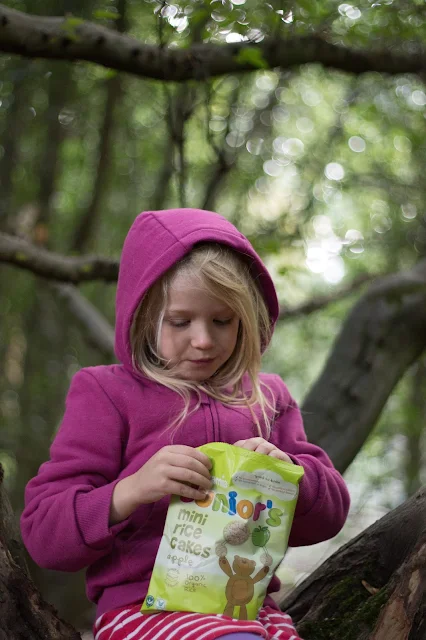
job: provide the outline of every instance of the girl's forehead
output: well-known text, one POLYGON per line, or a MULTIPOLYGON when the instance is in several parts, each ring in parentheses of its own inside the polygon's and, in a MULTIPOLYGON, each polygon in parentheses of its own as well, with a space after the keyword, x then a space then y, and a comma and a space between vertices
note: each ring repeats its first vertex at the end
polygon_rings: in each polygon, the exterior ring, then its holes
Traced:
POLYGON ((171 282, 168 290, 167 309, 171 310, 177 309, 181 310, 195 308, 202 308, 206 306, 210 307, 215 306, 218 310, 230 308, 225 303, 212 294, 201 277, 189 271, 183 271, 177 273, 171 282))
POLYGON ((201 275, 188 269, 183 269, 175 274, 171 281, 168 289, 169 297, 178 295, 182 295, 196 290, 196 291, 210 295, 209 289, 201 275))

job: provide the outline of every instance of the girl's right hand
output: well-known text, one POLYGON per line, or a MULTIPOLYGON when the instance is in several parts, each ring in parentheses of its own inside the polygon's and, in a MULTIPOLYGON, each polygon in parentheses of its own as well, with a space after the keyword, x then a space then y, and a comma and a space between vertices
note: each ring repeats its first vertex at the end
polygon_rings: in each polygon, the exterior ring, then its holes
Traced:
POLYGON ((178 495, 197 500, 205 499, 207 491, 211 488, 212 483, 209 471, 212 467, 210 460, 206 455, 194 448, 183 445, 170 445, 162 448, 143 465, 138 471, 118 482, 113 491, 110 512, 110 525, 118 523, 126 518, 141 505, 155 502, 170 494, 178 495))

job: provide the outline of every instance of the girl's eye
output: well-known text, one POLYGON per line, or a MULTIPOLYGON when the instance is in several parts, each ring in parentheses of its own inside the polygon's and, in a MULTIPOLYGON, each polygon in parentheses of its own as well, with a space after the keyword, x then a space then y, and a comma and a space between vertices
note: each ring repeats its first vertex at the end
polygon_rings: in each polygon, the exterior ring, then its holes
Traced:
MULTIPOLYGON (((168 321, 171 326, 175 328, 183 328, 189 326, 189 325, 191 321, 189 320, 169 319, 168 321)), ((228 325, 232 322, 232 318, 228 318, 230 319, 214 319, 213 321, 216 325, 220 326, 224 326, 228 325)))
POLYGON ((179 328, 185 327, 189 325, 189 320, 185 320, 177 321, 179 320, 173 321, 174 320, 169 320, 169 322, 172 327, 179 328))

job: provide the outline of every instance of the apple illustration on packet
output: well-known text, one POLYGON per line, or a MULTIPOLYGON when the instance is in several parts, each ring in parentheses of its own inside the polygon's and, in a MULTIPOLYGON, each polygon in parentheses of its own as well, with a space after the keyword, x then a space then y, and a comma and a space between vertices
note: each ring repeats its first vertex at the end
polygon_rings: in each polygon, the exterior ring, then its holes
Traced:
POLYGON ((251 532, 249 527, 246 523, 238 522, 230 522, 225 527, 223 531, 223 539, 217 542, 215 546, 215 553, 220 558, 224 558, 227 554, 227 548, 226 543, 233 546, 238 546, 244 544, 250 537, 254 546, 263 548, 264 552, 260 557, 260 562, 265 566, 270 567, 273 561, 271 556, 267 550, 266 545, 270 537, 270 532, 267 526, 261 526, 257 527, 251 532))

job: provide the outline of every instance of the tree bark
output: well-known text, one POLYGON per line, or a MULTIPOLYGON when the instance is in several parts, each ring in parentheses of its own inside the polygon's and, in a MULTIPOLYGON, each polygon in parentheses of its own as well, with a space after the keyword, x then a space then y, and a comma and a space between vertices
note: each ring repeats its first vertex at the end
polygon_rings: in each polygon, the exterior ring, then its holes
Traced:
POLYGON ((12 511, 3 484, 3 470, 0 464, 0 640, 81 640, 80 634, 75 631, 71 626, 59 619, 54 609, 44 601, 28 575, 23 548, 12 511))
POLYGON ((360 450, 382 410, 392 390, 410 365, 418 359, 426 348, 426 295, 422 292, 425 286, 419 283, 424 276, 426 262, 422 261, 412 270, 403 274, 396 289, 397 275, 391 275, 378 280, 357 303, 346 320, 331 350, 331 354, 318 380, 312 387, 302 406, 305 426, 309 440, 325 449, 339 470, 344 471, 360 450))
POLYGON ((426 488, 422 487, 413 497, 378 521, 341 548, 280 603, 281 608, 290 614, 304 640, 424 640, 426 629, 426 488))
POLYGON ((7 262, 33 272, 37 275, 53 280, 70 283, 77 283, 90 280, 99 279, 109 282, 117 281, 119 262, 115 260, 95 257, 66 257, 37 247, 26 241, 10 235, 0 232, 0 262, 7 262))

